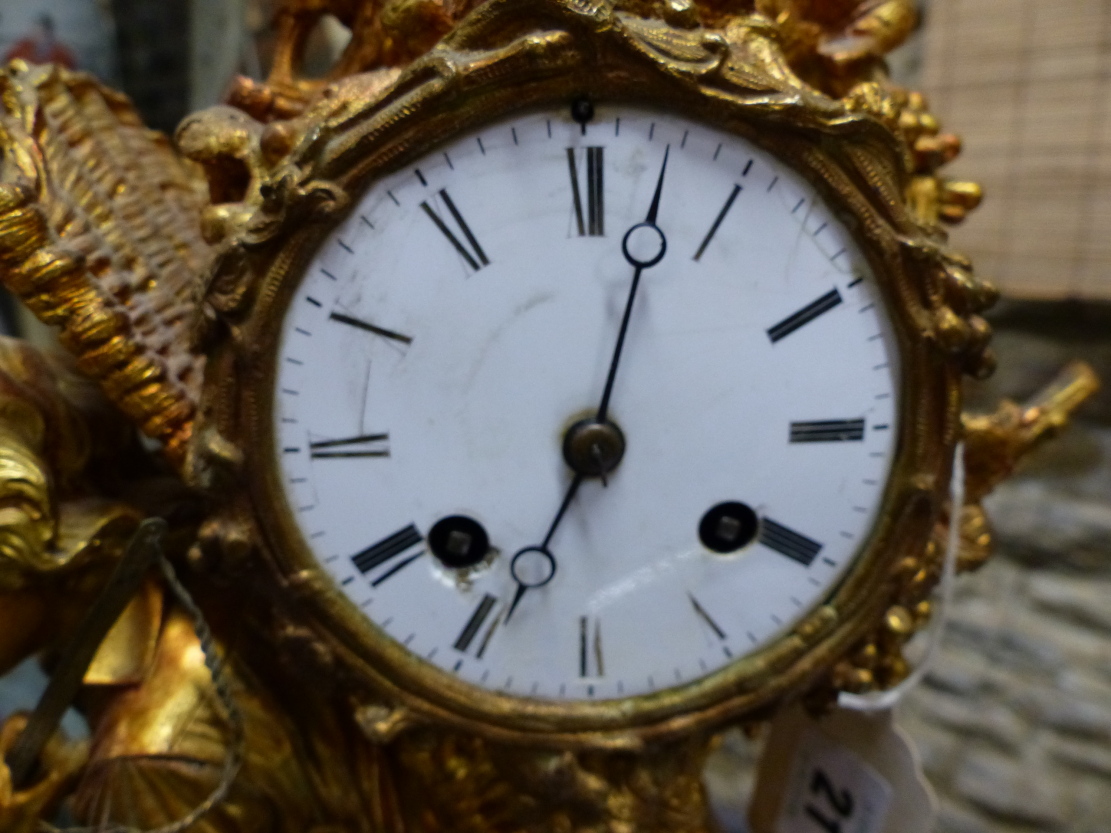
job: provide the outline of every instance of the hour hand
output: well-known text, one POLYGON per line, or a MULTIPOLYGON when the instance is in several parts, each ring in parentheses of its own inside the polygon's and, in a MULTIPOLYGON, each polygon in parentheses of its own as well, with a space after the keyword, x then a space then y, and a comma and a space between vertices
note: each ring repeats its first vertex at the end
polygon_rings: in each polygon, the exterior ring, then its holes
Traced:
POLYGON ((519 583, 511 603, 506 614, 504 621, 507 624, 518 604, 529 588, 528 585, 519 583))

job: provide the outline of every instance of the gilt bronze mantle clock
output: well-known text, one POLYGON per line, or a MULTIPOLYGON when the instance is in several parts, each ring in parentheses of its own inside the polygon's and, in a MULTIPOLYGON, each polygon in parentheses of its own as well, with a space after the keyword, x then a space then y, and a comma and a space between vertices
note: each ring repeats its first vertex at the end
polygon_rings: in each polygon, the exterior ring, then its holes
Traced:
MULTIPOLYGON (((59 671, 142 517, 165 518, 166 578, 150 573, 88 663, 77 699, 93 727, 89 746, 46 743, 33 776, 15 781, 0 766, 0 828, 29 832, 67 796, 84 824, 195 831, 710 831, 700 772, 717 731, 757 723, 801 697, 820 709, 839 693, 889 687, 908 673, 900 648, 928 618, 948 524, 961 524, 960 567, 978 566, 991 544, 979 500, 1095 388, 1090 370, 1075 366, 1035 404, 962 419, 960 378, 992 371, 984 311, 996 294, 947 243, 944 228, 979 202, 978 188, 937 173, 959 150, 917 96, 890 83, 882 58, 914 25, 910 0, 290 0, 279 13, 276 63, 266 83, 238 80, 225 104, 186 118, 172 143, 145 129, 126 100, 85 75, 13 63, 1 79, 0 278, 60 338, 68 363, 11 340, 0 344, 0 661, 5 667, 36 651, 59 671), (307 37, 324 13, 337 15, 354 37, 326 79, 305 79, 297 71, 307 37), (947 498, 954 451, 964 439, 968 503, 951 519, 947 498)), ((0 749, 11 750, 27 721, 16 715, 3 726, 0 749)))

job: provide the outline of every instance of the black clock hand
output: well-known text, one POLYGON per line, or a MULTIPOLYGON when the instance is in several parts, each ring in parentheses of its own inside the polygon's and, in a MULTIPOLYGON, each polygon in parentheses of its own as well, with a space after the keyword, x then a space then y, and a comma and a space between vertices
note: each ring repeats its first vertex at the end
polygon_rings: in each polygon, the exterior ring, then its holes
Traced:
MULTIPOLYGON (((656 223, 664 178, 670 149, 670 145, 666 145, 665 152, 657 184, 645 223, 654 226, 656 223)), ((661 251, 660 257, 663 257, 661 251)))
POLYGON ((541 545, 546 550, 560 523, 584 478, 583 474, 576 474, 571 483, 560 507, 541 545))
POLYGON ((605 423, 608 412, 608 407, 634 302, 643 270, 657 264, 663 257, 666 252, 666 238, 656 223, 670 146, 668 145, 665 152, 653 198, 645 221, 631 227, 624 237, 622 245, 625 258, 635 269, 624 313, 601 401, 595 417, 595 423, 605 423), (645 238, 650 257, 642 258, 630 252, 630 239, 635 235, 645 238))
MULTIPOLYGON (((594 420, 594 425, 603 425, 606 419, 609 401, 615 379, 634 302, 643 270, 659 263, 666 252, 666 238, 656 223, 670 149, 667 145, 652 201, 645 222, 634 225, 626 234, 622 244, 625 257, 635 270, 601 401, 594 420), (648 250, 649 256, 645 257, 630 251, 630 240, 635 235, 644 237, 636 248, 648 250)), ((579 469, 573 479, 541 545, 523 548, 514 555, 510 567, 511 575, 517 583, 517 588, 504 621, 508 622, 520 601, 529 589, 547 584, 554 577, 557 561, 548 546, 587 473, 579 469)), ((593 444, 589 450, 596 459, 602 456, 601 447, 593 444)), ((604 477, 605 468, 598 462, 598 472, 604 477)))
POLYGON ((560 506, 541 544, 524 548, 517 552, 511 561, 510 572, 518 586, 505 618, 504 622, 508 622, 517 605, 528 589, 542 586, 550 582, 555 573, 557 564, 554 556, 549 549, 549 544, 585 477, 577 473, 571 482, 560 506))

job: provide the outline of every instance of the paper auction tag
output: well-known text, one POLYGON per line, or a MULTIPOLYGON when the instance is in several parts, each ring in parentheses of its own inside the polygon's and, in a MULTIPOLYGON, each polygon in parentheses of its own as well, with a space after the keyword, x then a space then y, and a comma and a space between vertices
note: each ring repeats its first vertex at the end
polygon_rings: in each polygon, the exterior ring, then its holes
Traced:
POLYGON ((838 708, 816 721, 798 706, 783 711, 773 723, 758 774, 756 790, 749 810, 752 833, 931 833, 936 804, 910 741, 894 724, 890 711, 868 713, 838 708))
POLYGON ((892 798, 892 786, 871 766, 852 750, 829 739, 814 727, 806 727, 800 739, 781 808, 777 828, 778 833, 882 833, 892 798))

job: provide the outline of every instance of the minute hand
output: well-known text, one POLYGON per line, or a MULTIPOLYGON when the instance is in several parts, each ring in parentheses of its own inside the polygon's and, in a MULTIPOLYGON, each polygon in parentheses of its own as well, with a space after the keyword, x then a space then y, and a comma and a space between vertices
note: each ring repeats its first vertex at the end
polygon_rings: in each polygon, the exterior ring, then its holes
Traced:
POLYGON ((658 264, 666 252, 666 238, 656 223, 670 146, 667 145, 653 198, 645 221, 630 228, 623 239, 622 245, 624 257, 635 269, 605 386, 595 419, 596 423, 605 423, 608 412, 608 407, 635 299, 643 270, 658 264), (637 251, 630 251, 630 241, 634 236, 641 239, 633 241, 637 251))

